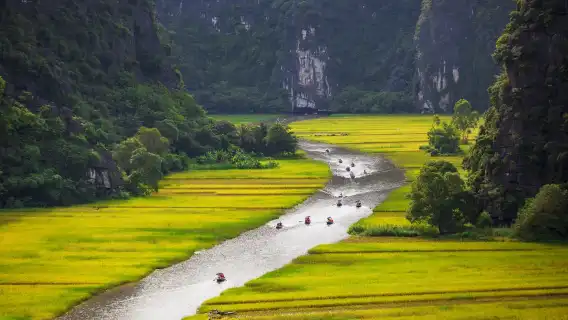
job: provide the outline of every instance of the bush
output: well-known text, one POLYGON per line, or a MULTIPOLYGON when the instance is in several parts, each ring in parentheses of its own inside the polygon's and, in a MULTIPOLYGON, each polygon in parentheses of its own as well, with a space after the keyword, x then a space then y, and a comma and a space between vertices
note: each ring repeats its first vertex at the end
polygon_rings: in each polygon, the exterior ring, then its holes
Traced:
POLYGON ((476 227, 482 229, 491 227, 491 226, 493 222, 491 217, 488 212, 484 211, 479 216, 476 222, 476 227))
POLYGON ((568 191, 562 188, 558 185, 544 185, 535 197, 527 200, 520 212, 517 220, 514 226, 515 235, 526 240, 564 240, 568 239, 568 191))
POLYGON ((399 225, 391 225, 387 224, 383 225, 370 226, 358 224, 354 224, 349 228, 348 233, 353 235, 372 236, 376 237, 383 236, 406 237, 412 237, 423 236, 432 237, 438 235, 438 229, 423 222, 418 222, 410 225, 401 226, 399 225))
POLYGON ((412 222, 425 222, 438 228, 440 234, 453 233, 462 229, 465 223, 470 222, 474 216, 471 212, 471 198, 456 168, 450 163, 446 161, 432 161, 423 166, 417 178, 411 185, 411 191, 408 196, 411 201, 407 213, 407 219, 412 222))
POLYGON ((460 152, 459 145, 460 137, 459 133, 455 127, 449 124, 444 122, 439 126, 434 126, 429 130, 428 134, 429 146, 428 150, 431 154, 435 152, 435 155, 442 154, 447 155, 452 154, 456 154, 460 152))

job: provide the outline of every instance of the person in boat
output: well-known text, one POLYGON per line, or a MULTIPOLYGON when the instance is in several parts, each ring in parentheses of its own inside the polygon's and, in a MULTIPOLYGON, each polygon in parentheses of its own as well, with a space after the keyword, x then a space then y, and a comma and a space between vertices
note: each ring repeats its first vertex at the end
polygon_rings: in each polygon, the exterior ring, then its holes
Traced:
POLYGON ((311 219, 310 216, 306 216, 305 219, 305 221, 304 221, 306 225, 309 225, 311 223, 311 219))
POLYGON ((337 202, 337 206, 339 207, 342 206, 342 202, 340 198, 337 202))
POLYGON ((361 202, 362 201, 358 200, 356 202, 356 207, 358 207, 358 208, 362 206, 361 202))
POLYGON ((218 282, 222 282, 226 280, 225 275, 222 273, 218 273, 216 274, 217 276, 216 281, 218 282))
POLYGON ((282 222, 278 222, 276 226, 277 229, 279 229, 283 228, 283 226, 282 222))
POLYGON ((326 222, 328 226, 329 225, 330 225, 334 223, 333 219, 330 217, 328 217, 326 222))

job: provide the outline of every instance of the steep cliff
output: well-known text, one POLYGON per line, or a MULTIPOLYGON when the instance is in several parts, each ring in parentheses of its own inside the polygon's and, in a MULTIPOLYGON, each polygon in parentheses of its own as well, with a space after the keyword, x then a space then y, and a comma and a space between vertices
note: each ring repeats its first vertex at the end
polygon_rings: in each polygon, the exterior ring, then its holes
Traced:
POLYGON ((415 41, 417 50, 416 63, 417 84, 416 89, 417 107, 424 112, 451 112, 456 101, 462 98, 468 99, 477 110, 486 110, 488 103, 487 88, 498 72, 498 68, 491 58, 495 42, 505 27, 509 13, 514 7, 514 1, 505 0, 423 0, 421 14, 416 28, 415 41))
POLYGON ((93 0, 86 1, 60 0, 47 2, 35 1, 5 0, 0 3, 0 42, 1 54, 0 73, 10 85, 7 93, 27 91, 36 97, 62 105, 76 105, 76 101, 103 93, 101 87, 111 87, 115 79, 123 72, 132 72, 140 80, 158 80, 172 87, 177 79, 170 66, 165 63, 165 52, 158 38, 151 2, 140 0, 123 0, 115 1, 93 0))
POLYGON ((519 207, 527 197, 534 196, 543 184, 568 182, 568 6, 564 0, 520 0, 517 10, 512 13, 510 22, 497 44, 495 58, 503 68, 503 73, 490 89, 491 105, 478 138, 465 164, 472 171, 471 183, 480 201, 480 207, 489 211, 493 216, 508 220, 515 218, 519 207))
MULTIPOLYGON (((152 2, 144 0, 69 0, 37 1, 5 0, 0 2, 0 207, 37 206, 67 204, 92 200, 113 192, 122 182, 121 173, 110 153, 114 144, 134 134, 140 126, 154 127, 161 124, 179 132, 180 137, 189 135, 202 125, 199 121, 204 113, 187 93, 170 89, 177 88, 180 79, 170 65, 167 48, 160 41, 152 2)), ((185 143, 182 147, 196 149, 196 144, 185 143)))
POLYGON ((195 92, 197 100, 210 110, 222 112, 239 111, 275 111, 290 110, 291 106, 298 108, 325 108, 347 87, 355 88, 357 92, 396 92, 407 97, 411 97, 414 68, 414 52, 412 37, 420 6, 420 0, 382 1, 358 0, 354 1, 241 0, 236 1, 210 0, 199 1, 159 0, 157 6, 160 21, 171 31, 170 37, 181 58, 180 68, 189 88, 195 92))

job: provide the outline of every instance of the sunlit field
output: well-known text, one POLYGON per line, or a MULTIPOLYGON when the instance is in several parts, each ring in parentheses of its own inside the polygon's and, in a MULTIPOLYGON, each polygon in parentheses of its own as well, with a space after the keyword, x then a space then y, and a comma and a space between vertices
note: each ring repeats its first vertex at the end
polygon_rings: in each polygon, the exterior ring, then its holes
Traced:
MULTIPOLYGON (((334 144, 343 147, 370 153, 381 153, 405 171, 408 183, 407 185, 391 193, 386 200, 374 209, 374 214, 368 218, 362 220, 356 224, 366 229, 384 225, 405 225, 409 224, 405 217, 405 212, 409 202, 405 197, 410 189, 409 183, 417 176, 422 165, 429 161, 436 160, 445 160, 453 163, 464 175, 461 165, 464 156, 444 156, 432 157, 418 147, 428 144, 427 132, 432 127, 433 121, 432 115, 382 115, 380 116, 336 116, 296 122, 291 124, 293 130, 300 138, 334 144)), ((439 117, 443 121, 450 121, 452 116, 444 115, 439 117)), ((477 132, 475 130, 469 140, 473 140, 477 132)), ((465 145, 461 147, 466 151, 469 146, 465 145)))
POLYGON ((269 122, 275 120, 280 117, 282 118, 286 116, 275 114, 245 114, 223 115, 219 115, 215 114, 213 115, 207 115, 216 120, 223 120, 228 121, 236 125, 257 123, 264 122, 269 122))
POLYGON ((0 211, 0 319, 49 319, 96 292, 121 283, 134 281, 155 269, 189 257, 195 251, 210 247, 222 241, 236 236, 244 231, 261 225, 281 214, 284 208, 289 208, 301 202, 327 183, 330 173, 326 164, 309 160, 279 160, 280 167, 274 169, 194 171, 171 175, 161 182, 161 190, 151 197, 105 202, 66 208, 13 211, 0 211))
POLYGON ((523 319, 548 314, 550 319, 561 319, 568 311, 568 248, 560 246, 509 242, 463 242, 384 237, 380 238, 352 238, 340 244, 318 246, 311 250, 311 254, 296 259, 292 264, 250 282, 244 287, 231 289, 201 306, 202 313, 214 309, 235 311, 242 317, 278 319, 322 319, 395 318, 404 317, 424 319, 472 319, 471 310, 482 309, 474 314, 510 319, 523 319))
MULTIPOLYGON (((568 247, 562 245, 525 243, 503 238, 499 241, 465 241, 461 240, 397 237, 368 237, 354 236, 338 244, 321 245, 310 250, 310 254, 296 259, 289 265, 247 283, 244 287, 231 289, 202 305, 199 315, 190 318, 205 319, 204 314, 211 310, 236 311, 239 318, 266 319, 568 319, 568 247)), ((301 138, 331 143, 371 153, 381 153, 405 170, 408 182, 413 181, 423 163, 435 159, 446 159, 460 168, 462 157, 431 157, 417 148, 427 143, 427 132, 432 124, 432 116, 348 116, 323 118, 292 123, 293 129, 301 138)), ((373 215, 360 221, 354 225, 369 229, 385 225, 402 226, 409 224, 404 215, 409 201, 405 198, 411 187, 407 184, 389 194, 386 200, 374 209, 373 215)))

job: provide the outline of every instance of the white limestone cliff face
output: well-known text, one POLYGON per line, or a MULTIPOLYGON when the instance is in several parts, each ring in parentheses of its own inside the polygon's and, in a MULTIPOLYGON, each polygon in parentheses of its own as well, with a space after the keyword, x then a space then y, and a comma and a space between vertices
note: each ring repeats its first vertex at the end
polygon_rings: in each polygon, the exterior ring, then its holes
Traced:
POLYGON ((331 90, 328 78, 326 74, 326 69, 328 57, 326 46, 319 46, 313 49, 309 48, 302 48, 302 41, 305 41, 309 35, 315 34, 315 29, 311 27, 309 34, 307 30, 302 30, 302 40, 298 40, 296 45, 295 56, 296 62, 294 76, 291 80, 291 84, 287 86, 290 90, 290 95, 291 101, 294 107, 307 108, 316 108, 318 100, 327 99, 331 98, 331 90))

